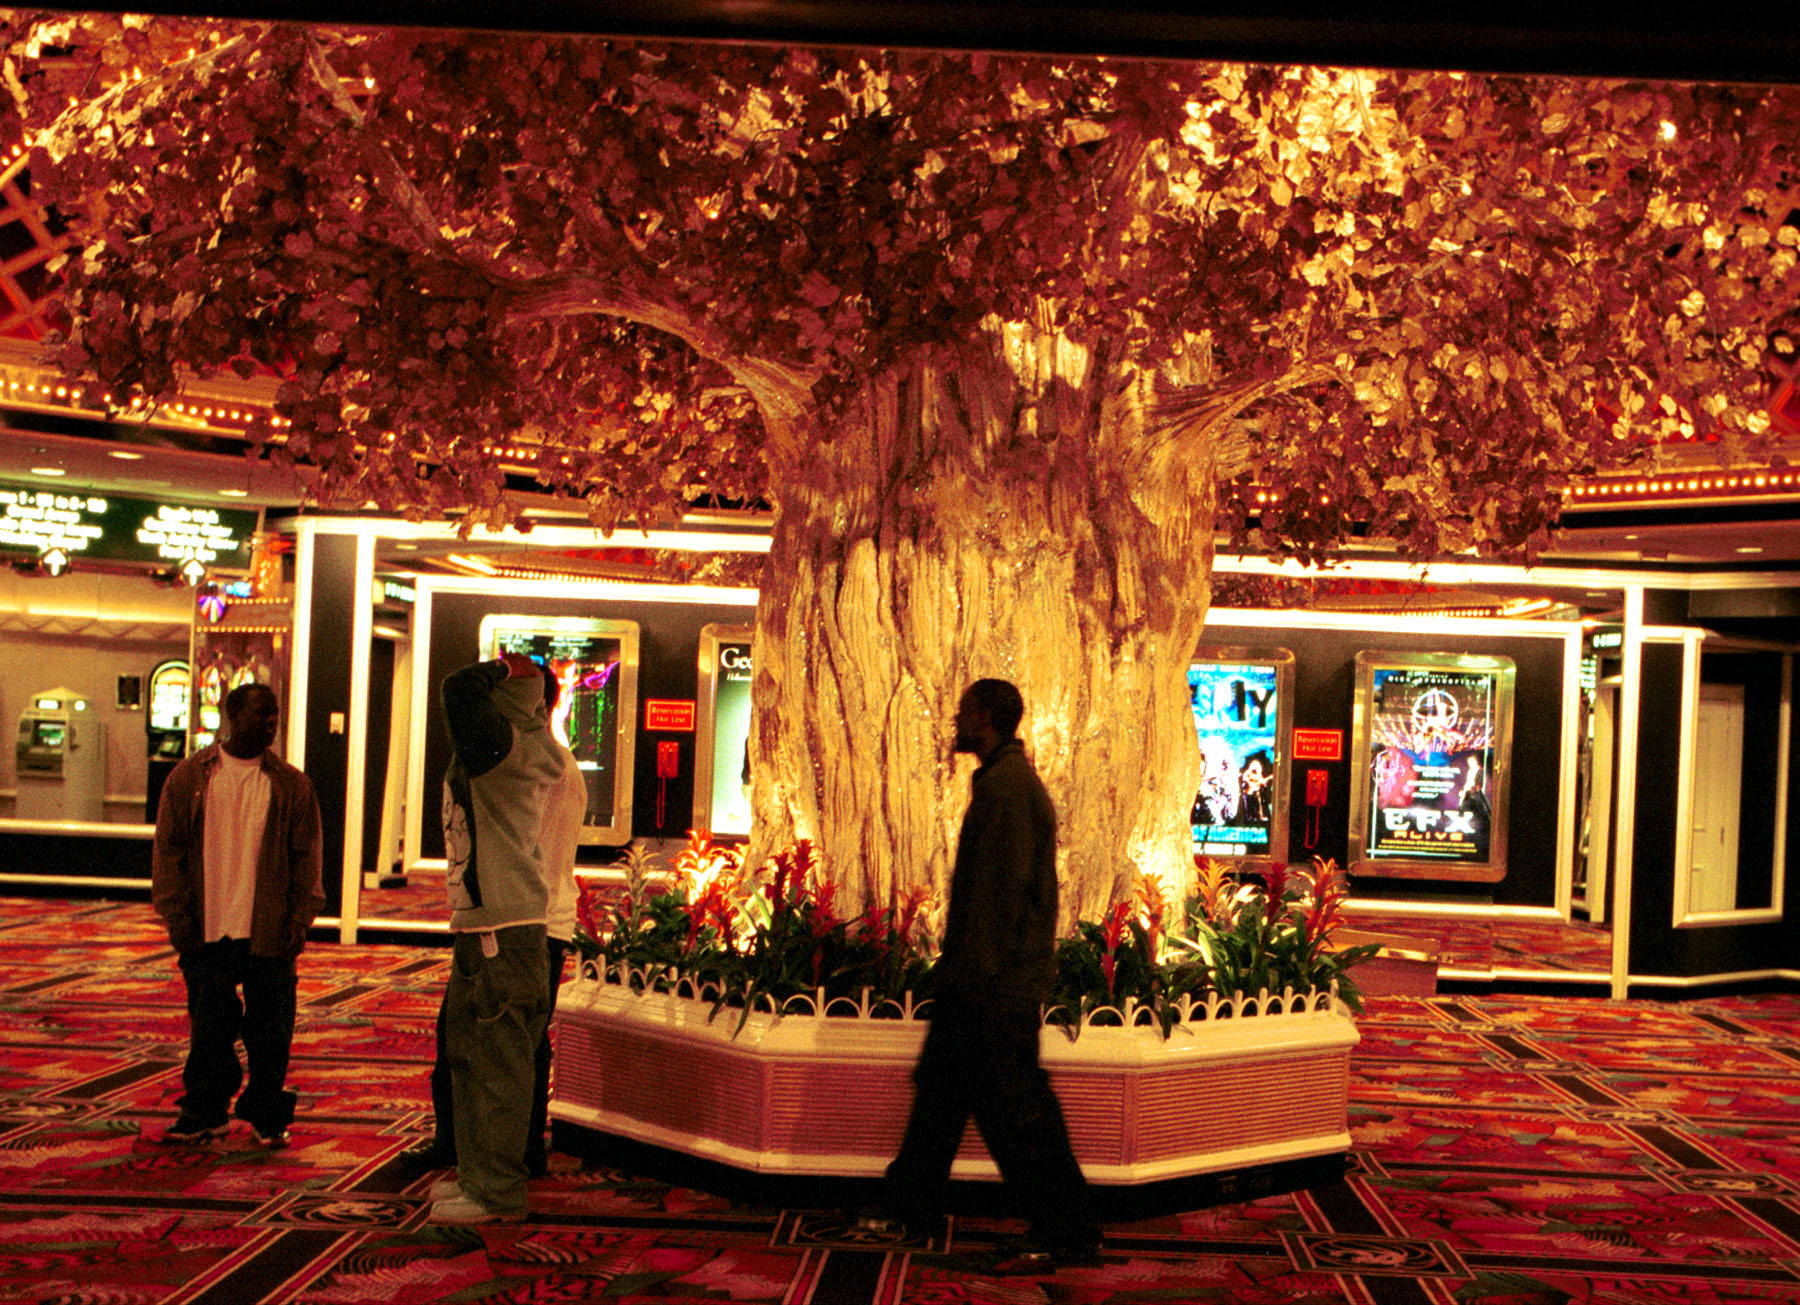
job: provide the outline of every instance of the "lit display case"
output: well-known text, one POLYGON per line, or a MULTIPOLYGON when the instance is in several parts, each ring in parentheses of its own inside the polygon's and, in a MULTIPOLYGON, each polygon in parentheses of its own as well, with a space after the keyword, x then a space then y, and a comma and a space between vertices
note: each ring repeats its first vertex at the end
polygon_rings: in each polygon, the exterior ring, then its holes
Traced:
POLYGON ((638 624, 630 621, 524 615, 493 614, 483 618, 479 632, 481 655, 489 659, 511 651, 543 660, 557 676, 561 689, 550 727, 575 756, 587 785, 588 799, 580 842, 618 846, 631 840, 639 634, 638 624))
POLYGON ((1356 655, 1355 749, 1350 834, 1351 871, 1359 875, 1495 882, 1505 877, 1509 763, 1516 668, 1511 658, 1500 656, 1364 652, 1356 655))
POLYGON ((1202 763, 1202 779, 1190 815, 1195 852, 1209 856, 1243 858, 1255 861, 1286 860, 1292 696, 1294 657, 1287 649, 1202 646, 1188 670, 1190 699, 1202 763))
POLYGON ((751 715, 752 649, 753 627, 710 624, 701 629, 699 647, 699 709, 694 810, 694 827, 715 836, 746 837, 751 829, 748 744, 751 715))

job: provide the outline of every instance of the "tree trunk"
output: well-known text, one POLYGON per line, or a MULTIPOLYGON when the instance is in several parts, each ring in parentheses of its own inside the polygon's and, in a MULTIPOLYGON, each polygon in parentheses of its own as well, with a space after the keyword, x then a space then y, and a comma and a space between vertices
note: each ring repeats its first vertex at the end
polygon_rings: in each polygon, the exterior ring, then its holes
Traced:
POLYGON ((1212 560, 1213 486, 1210 464, 1158 447, 1143 421, 1150 382, 1052 337, 1011 335, 989 349, 977 344, 948 364, 914 364, 865 389, 832 437, 795 450, 776 468, 777 518, 762 587, 754 657, 753 860, 799 837, 813 840, 845 906, 888 903, 920 883, 946 890, 972 762, 951 757, 952 715, 963 687, 983 675, 1013 680, 1025 698, 1024 743, 1058 807, 1063 919, 1094 916, 1148 872, 1185 891, 1192 867, 1187 820, 1199 764, 1184 672, 1204 625, 1212 560))

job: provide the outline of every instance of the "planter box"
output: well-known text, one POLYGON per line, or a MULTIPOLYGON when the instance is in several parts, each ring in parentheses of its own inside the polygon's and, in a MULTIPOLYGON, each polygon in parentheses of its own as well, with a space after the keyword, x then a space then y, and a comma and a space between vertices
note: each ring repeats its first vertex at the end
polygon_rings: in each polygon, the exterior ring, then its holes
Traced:
MULTIPOLYGON (((888 1019, 840 1000, 828 1018, 809 1013, 722 1010, 711 1020, 712 1003, 690 993, 638 993, 585 964, 558 997, 554 1119, 761 1174, 878 1178, 898 1149, 912 1097, 911 1072, 926 1033, 926 1022, 890 1008, 888 1019)), ((1196 1008, 1165 1039, 1158 1027, 1084 1027, 1074 1041, 1060 1028, 1044 1028, 1040 1054, 1066 1115, 1074 1149, 1091 1184, 1137 1185, 1341 1153, 1347 1149, 1348 1056, 1359 1037, 1349 1015, 1327 994, 1243 1000, 1196 1008)), ((971 1124, 952 1172, 957 1179, 998 1179, 995 1166, 971 1124)), ((1124 1018, 1148 1018, 1148 1011, 1127 1011, 1124 1018)))

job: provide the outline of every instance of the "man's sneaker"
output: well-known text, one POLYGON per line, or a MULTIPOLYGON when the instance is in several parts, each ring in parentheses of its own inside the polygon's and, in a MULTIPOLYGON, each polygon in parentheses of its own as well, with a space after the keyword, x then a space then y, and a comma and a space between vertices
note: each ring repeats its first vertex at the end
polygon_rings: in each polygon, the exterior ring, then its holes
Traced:
POLYGON ((509 1212, 489 1208, 460 1192, 456 1196, 434 1202, 427 1216, 427 1222, 435 1224, 468 1225, 521 1222, 527 1218, 527 1212, 523 1210, 509 1212))
POLYGON ((288 1130, 284 1128, 268 1130, 252 1125, 253 1137, 257 1145, 268 1150, 286 1149, 291 1143, 291 1136, 288 1130))
POLYGON ((174 1145, 199 1145, 225 1136, 229 1130, 228 1123, 208 1125, 195 1118, 183 1115, 164 1130, 160 1140, 164 1143, 174 1145))
POLYGON ((427 1195, 433 1203, 449 1200, 459 1200, 465 1197, 456 1177, 449 1177, 435 1181, 428 1190, 427 1195))

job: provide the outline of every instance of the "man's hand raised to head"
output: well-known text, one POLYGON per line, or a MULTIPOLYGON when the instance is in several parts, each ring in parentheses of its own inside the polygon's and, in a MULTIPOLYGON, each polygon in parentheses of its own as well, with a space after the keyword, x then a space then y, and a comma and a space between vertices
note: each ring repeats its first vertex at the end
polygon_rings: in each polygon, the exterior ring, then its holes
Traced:
POLYGON ((541 665, 525 654, 514 652, 506 652, 501 655, 500 660, 504 662, 508 669, 508 678, 522 678, 528 676, 538 676, 542 674, 541 665))

